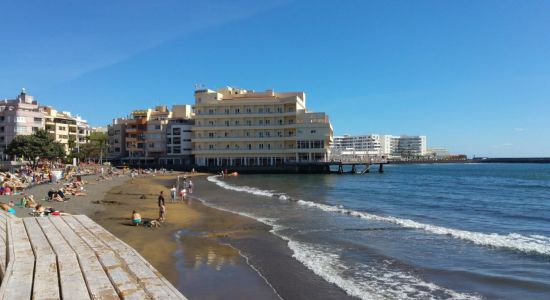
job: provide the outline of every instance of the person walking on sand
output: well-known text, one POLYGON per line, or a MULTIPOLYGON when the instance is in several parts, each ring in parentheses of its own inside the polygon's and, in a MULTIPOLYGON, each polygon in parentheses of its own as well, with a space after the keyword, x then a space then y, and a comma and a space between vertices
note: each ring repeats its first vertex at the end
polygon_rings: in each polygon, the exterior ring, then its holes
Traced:
POLYGON ((189 179, 188 186, 189 194, 192 194, 193 192, 193 183, 191 179, 189 179))
POLYGON ((186 195, 186 189, 187 188, 183 187, 180 192, 180 195, 182 203, 184 202, 186 195))
POLYGON ((177 201, 176 198, 177 200, 177 190, 174 184, 173 186, 170 190, 171 194, 171 202, 173 203, 177 201))
POLYGON ((163 191, 160 191, 159 198, 158 196, 159 214, 159 221, 164 223, 166 211, 165 204, 165 200, 163 196, 163 191))

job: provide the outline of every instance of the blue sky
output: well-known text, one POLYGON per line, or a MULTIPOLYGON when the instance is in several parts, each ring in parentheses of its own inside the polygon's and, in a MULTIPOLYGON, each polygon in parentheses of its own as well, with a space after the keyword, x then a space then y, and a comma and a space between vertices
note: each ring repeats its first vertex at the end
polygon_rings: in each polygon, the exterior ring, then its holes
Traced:
POLYGON ((550 156, 550 1, 407 1, 249 1, 245 0, 229 1, 26 1, 3 0, 0 4, 0 98, 13 98, 23 86, 42 103, 80 114, 94 125, 106 125, 113 118, 126 115, 132 110, 161 104, 192 103, 194 84, 201 83, 211 88, 229 85, 257 90, 306 91, 309 109, 329 113, 336 134, 427 134, 429 146, 448 147, 452 152, 493 156, 550 156))

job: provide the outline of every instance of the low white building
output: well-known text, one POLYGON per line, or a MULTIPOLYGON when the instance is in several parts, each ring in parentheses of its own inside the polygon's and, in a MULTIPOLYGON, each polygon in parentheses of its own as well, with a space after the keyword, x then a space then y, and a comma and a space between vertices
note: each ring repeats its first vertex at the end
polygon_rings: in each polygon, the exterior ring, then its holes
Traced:
POLYGON ((376 134, 372 134, 368 135, 361 135, 353 136, 351 135, 335 136, 332 146, 332 149, 337 150, 353 150, 358 151, 365 152, 366 155, 371 155, 376 156, 381 154, 381 147, 380 136, 376 134))
POLYGON ((427 149, 427 140, 426 136, 412 136, 404 135, 400 136, 388 135, 369 134, 370 135, 353 135, 335 136, 332 146, 333 151, 340 153, 355 151, 356 153, 363 152, 369 156, 403 157, 413 157, 424 156, 428 154, 427 149))

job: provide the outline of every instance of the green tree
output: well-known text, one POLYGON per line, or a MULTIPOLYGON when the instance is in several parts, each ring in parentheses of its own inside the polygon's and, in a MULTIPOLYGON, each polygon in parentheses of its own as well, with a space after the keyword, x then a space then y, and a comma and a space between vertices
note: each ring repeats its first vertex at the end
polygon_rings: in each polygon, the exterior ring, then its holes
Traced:
POLYGON ((22 157, 32 162, 33 167, 35 167, 41 158, 46 158, 52 160, 66 157, 64 147, 61 143, 55 141, 54 136, 44 130, 39 130, 31 135, 26 135, 16 136, 12 142, 7 146, 6 153, 9 155, 22 157))
POLYGON ((108 137, 106 133, 100 132, 93 132, 87 138, 87 143, 81 146, 80 150, 84 158, 98 160, 101 164, 104 156, 108 146, 108 137))

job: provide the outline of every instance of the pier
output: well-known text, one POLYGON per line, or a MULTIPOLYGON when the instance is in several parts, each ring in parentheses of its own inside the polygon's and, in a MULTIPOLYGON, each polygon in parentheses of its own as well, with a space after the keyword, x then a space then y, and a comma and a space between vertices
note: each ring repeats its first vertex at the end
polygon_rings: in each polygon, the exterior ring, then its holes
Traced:
POLYGON ((355 157, 337 156, 333 156, 330 162, 326 162, 329 173, 344 174, 362 174, 370 173, 374 166, 378 165, 377 173, 384 173, 384 165, 388 163, 387 159, 384 157, 355 157))
POLYGON ((0 299, 179 299, 187 299, 135 250, 103 228, 85 215, 19 218, 0 210, 0 243, 3 247, 0 251, 0 299))

